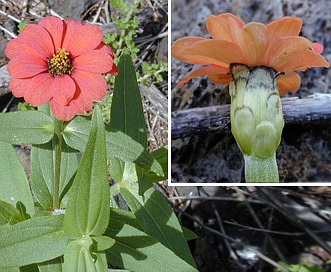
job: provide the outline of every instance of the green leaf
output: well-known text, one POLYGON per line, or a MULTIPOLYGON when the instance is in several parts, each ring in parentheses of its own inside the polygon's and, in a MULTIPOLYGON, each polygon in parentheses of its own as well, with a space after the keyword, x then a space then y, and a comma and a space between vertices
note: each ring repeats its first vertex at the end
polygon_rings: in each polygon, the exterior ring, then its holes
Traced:
MULTIPOLYGON (((109 125, 106 125, 106 135, 107 159, 115 157, 123 161, 128 162, 132 162, 136 163, 140 167, 148 169, 160 175, 163 175, 163 171, 161 165, 155 160, 151 154, 149 154, 143 146, 124 133, 120 131, 110 127, 109 125)), ((63 133, 64 140, 69 146, 82 152, 84 151, 87 141, 89 133, 90 123, 88 117, 76 116, 66 127, 63 133)))
POLYGON ((176 216, 160 193, 151 188, 145 192, 144 197, 139 196, 137 185, 134 184, 120 189, 121 194, 136 217, 138 222, 147 234, 155 238, 181 258, 192 265, 195 264, 191 255, 180 225, 176 216))
POLYGON ((25 209, 30 215, 34 215, 34 205, 27 178, 22 165, 18 157, 11 144, 2 142, 0 140, 0 189, 0 200, 4 201, 11 204, 15 207, 20 211, 25 209), (19 206, 26 206, 24 207, 19 206))
POLYGON ((114 245, 115 241, 115 240, 107 236, 93 236, 92 238, 96 243, 96 250, 94 251, 103 251, 109 248, 114 245))
POLYGON ((42 263, 38 263, 38 267, 40 272, 60 272, 62 271, 63 257, 63 256, 50 260, 46 261, 42 263))
MULTIPOLYGON (((54 147, 52 141, 44 144, 38 145, 33 145, 31 152, 31 185, 33 193, 36 198, 41 205, 41 206, 48 210, 53 204, 54 177, 55 161, 54 162, 55 154, 54 147)), ((78 162, 77 157, 76 150, 70 148, 63 140, 62 144, 61 165, 60 188, 60 192, 63 198, 64 191, 77 169, 78 162)))
POLYGON ((99 108, 96 107, 93 114, 92 125, 89 138, 70 191, 64 222, 65 233, 70 237, 77 238, 87 235, 102 235, 107 227, 109 219, 110 199, 110 195, 107 168, 106 148, 104 126, 103 120, 99 108))
POLYGON ((23 216, 21 215, 20 211, 15 208, 15 207, 8 203, 3 201, 0 201, 0 217, 6 222, 10 224, 15 224, 17 223, 25 220, 23 216))
POLYGON ((110 249, 106 250, 106 254, 108 262, 119 267, 138 272, 172 271, 173 272, 192 272, 197 271, 196 269, 176 255, 170 250, 157 241, 157 240, 136 228, 130 225, 126 222, 125 218, 118 217, 116 218, 112 218, 111 223, 104 234, 116 240, 116 242, 110 249))
POLYGON ((63 220, 63 215, 58 215, 56 216, 49 216, 37 217, 12 225, 4 225, 0 227, 0 251, 1 261, 0 266, 3 267, 22 266, 34 263, 43 262, 55 258, 64 254, 64 249, 68 242, 68 238, 64 234, 62 226, 63 220))
POLYGON ((37 111, 17 111, 19 112, 1 113, 0 116, 0 141, 8 142, 14 144, 26 144, 24 143, 37 144, 45 143, 50 141, 53 136, 54 129, 52 117, 47 114, 43 112, 37 111))
POLYGON ((139 185, 139 195, 143 195, 145 191, 152 187, 153 183, 156 182, 164 180, 168 178, 168 150, 167 145, 163 147, 158 149, 151 153, 154 158, 159 162, 163 170, 164 175, 157 175, 153 172, 149 170, 141 168, 137 166, 136 169, 139 185))
POLYGON ((111 117, 110 126, 119 130, 130 136, 136 141, 140 143, 143 147, 147 148, 147 139, 146 124, 143 110, 142 101, 138 84, 137 83, 136 72, 129 53, 124 51, 120 57, 118 67, 119 72, 115 80, 114 90, 111 108, 111 117))
POLYGON ((82 271, 97 272, 92 255, 90 253, 90 248, 93 242, 89 236, 84 237, 78 240, 75 240, 69 243, 65 250, 64 257, 64 271, 67 272, 77 271, 82 271))

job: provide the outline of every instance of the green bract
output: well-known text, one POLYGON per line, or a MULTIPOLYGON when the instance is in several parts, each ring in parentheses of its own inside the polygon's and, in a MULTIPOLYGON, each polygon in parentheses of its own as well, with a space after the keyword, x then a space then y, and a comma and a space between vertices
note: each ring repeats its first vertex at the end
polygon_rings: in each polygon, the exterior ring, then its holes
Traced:
POLYGON ((245 65, 239 64, 231 65, 231 72, 234 80, 230 83, 231 107, 231 112, 230 112, 232 132, 240 149, 244 155, 245 163, 245 170, 246 182, 279 182, 278 172, 275 155, 276 150, 279 145, 284 124, 281 102, 277 88, 276 79, 278 75, 273 69, 266 67, 258 67, 250 68, 245 65))

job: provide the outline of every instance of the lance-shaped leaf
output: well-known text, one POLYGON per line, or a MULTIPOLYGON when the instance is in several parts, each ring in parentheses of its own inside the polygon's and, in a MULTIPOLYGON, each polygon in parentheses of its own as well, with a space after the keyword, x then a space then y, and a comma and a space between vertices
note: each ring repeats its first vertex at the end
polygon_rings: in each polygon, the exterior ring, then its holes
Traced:
POLYGON ((176 216, 160 193, 151 188, 145 192, 143 197, 138 194, 138 187, 136 184, 132 184, 120 189, 121 194, 136 217, 138 222, 147 234, 155 238, 181 258, 192 265, 194 265, 194 262, 190 252, 181 227, 176 216))
POLYGON ((19 210, 26 210, 30 215, 34 215, 34 205, 32 197, 27 178, 22 165, 18 157, 11 144, 0 141, 0 189, 0 199, 6 202, 11 204, 19 210))
MULTIPOLYGON (((52 141, 44 144, 38 145, 33 145, 31 152, 31 180, 32 190, 36 198, 43 208, 47 209, 53 205, 54 176, 55 160, 54 162, 55 156, 54 149, 52 141)), ((62 141, 61 167, 60 186, 60 192, 62 196, 66 187, 77 169, 78 162, 77 158, 76 151, 67 145, 62 141)))
POLYGON ((94 111, 90 133, 88 141, 77 171, 73 184, 70 190, 69 195, 64 222, 65 233, 72 238, 78 238, 87 235, 102 235, 108 225, 109 218, 110 200, 110 195, 107 168, 106 147, 104 125, 100 110, 97 106, 94 111))
POLYGON ((53 120, 51 116, 43 112, 37 111, 19 111, 17 112, 4 113, 0 114, 0 141, 8 142, 14 144, 22 144, 26 143, 33 144, 39 144, 48 142, 53 136, 54 131, 53 120))
MULTIPOLYGON (((106 136, 107 156, 108 158, 113 157, 119 158, 121 160, 127 162, 133 162, 141 167, 152 171, 162 176, 163 172, 162 167, 152 155, 148 153, 146 149, 139 143, 123 132, 106 125, 106 136)), ((76 116, 66 127, 64 130, 63 135, 65 141, 69 146, 82 152, 84 151, 87 141, 89 133, 90 123, 89 118, 80 116, 76 116)))
POLYGON ((0 225, 3 221, 3 223, 15 224, 17 223, 25 220, 20 211, 10 204, 6 202, 2 201, 0 201, 0 225))
POLYGON ((154 238, 131 225, 132 220, 127 220, 126 216, 118 216, 112 219, 105 233, 109 237, 113 238, 116 242, 110 249, 106 250, 107 261, 112 264, 132 271, 139 272, 172 271, 175 272, 196 272, 196 268, 179 257, 172 251, 163 245, 154 238))
POLYGON ((110 123, 111 127, 115 128, 127 134, 146 148, 147 146, 147 139, 146 124, 143 109, 141 96, 138 84, 137 83, 136 72, 133 65, 129 52, 124 51, 120 57, 118 67, 119 72, 117 77, 115 79, 114 91, 112 100, 111 111, 111 121, 110 123))
POLYGON ((63 222, 63 215, 58 215, 56 216, 51 216, 37 217, 12 225, 7 224, 0 227, 0 245, 1 267, 7 267, 22 266, 34 263, 43 262, 60 256, 64 254, 65 247, 68 242, 68 238, 64 234, 62 226, 63 222))
POLYGON ((64 258, 64 272, 80 271, 97 272, 108 272, 107 261, 104 253, 98 252, 92 252, 92 248, 93 240, 88 236, 87 236, 80 239, 72 241, 67 247, 65 251, 64 258))

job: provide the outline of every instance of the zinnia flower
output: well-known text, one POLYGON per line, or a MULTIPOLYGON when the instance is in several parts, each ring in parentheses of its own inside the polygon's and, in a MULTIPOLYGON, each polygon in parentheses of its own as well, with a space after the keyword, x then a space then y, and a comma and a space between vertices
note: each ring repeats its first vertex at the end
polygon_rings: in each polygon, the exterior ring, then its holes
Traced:
POLYGON ((76 115, 92 109, 93 100, 100 100, 105 96, 107 89, 107 84, 102 74, 110 74, 117 75, 117 68, 113 61, 114 57, 112 50, 102 42, 103 35, 100 29, 94 25, 85 25, 79 21, 67 19, 63 20, 52 16, 43 18, 38 24, 28 24, 16 38, 8 42, 5 53, 10 60, 7 67, 11 77, 9 86, 14 96, 19 97, 24 97, 25 101, 36 107, 48 102, 55 117, 60 120, 70 120, 76 115))
POLYGON ((207 75, 212 82, 216 84, 227 84, 232 81, 232 77, 229 73, 229 69, 230 65, 235 63, 244 64, 249 67, 262 66, 266 66, 272 68, 277 72, 281 72, 285 75, 277 78, 277 83, 280 95, 290 92, 295 92, 299 89, 301 81, 299 75, 294 71, 304 71, 308 68, 313 67, 329 67, 328 62, 320 55, 323 50, 323 46, 318 43, 313 43, 306 39, 298 36, 302 26, 302 22, 299 18, 286 17, 276 20, 266 25, 260 23, 254 22, 246 24, 234 15, 226 13, 215 16, 211 16, 207 18, 206 23, 208 31, 213 39, 207 39, 199 37, 188 37, 180 39, 173 44, 172 49, 172 56, 182 61, 194 64, 199 64, 204 66, 191 72, 187 77, 180 81, 178 85, 180 87, 191 79, 203 75, 207 75))

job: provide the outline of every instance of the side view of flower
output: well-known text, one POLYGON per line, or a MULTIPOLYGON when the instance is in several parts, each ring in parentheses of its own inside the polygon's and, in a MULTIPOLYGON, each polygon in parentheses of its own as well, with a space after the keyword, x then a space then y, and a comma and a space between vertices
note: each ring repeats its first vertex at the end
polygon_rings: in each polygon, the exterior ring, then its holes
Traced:
POLYGON ((52 112, 57 119, 66 121, 72 119, 76 114, 80 114, 91 109, 93 100, 99 100, 105 96, 107 89, 107 83, 101 74, 110 74, 117 75, 117 68, 113 61, 114 57, 112 50, 102 42, 103 34, 97 26, 91 25, 85 25, 79 21, 69 19, 63 20, 53 16, 49 16, 42 19, 36 24, 30 24, 25 27, 16 39, 9 41, 4 54, 11 60, 8 64, 8 70, 11 76, 10 89, 15 97, 24 97, 25 101, 35 106, 39 106, 49 102, 52 112))
POLYGON ((329 63, 321 56, 323 46, 298 36, 302 26, 302 22, 299 18, 287 17, 281 18, 266 25, 261 23, 253 22, 247 24, 232 14, 227 13, 216 16, 213 15, 207 18, 206 23, 207 29, 212 38, 208 39, 199 37, 187 37, 177 40, 172 47, 172 57, 188 63, 202 65, 202 67, 195 70, 179 82, 178 88, 195 77, 207 75, 213 84, 230 84, 231 108, 231 128, 238 145, 244 156, 245 162, 245 174, 247 182, 279 182, 275 153, 280 141, 284 123, 282 113, 280 96, 290 92, 294 93, 300 88, 301 80, 296 71, 304 71, 308 68, 315 67, 329 67, 329 63))

